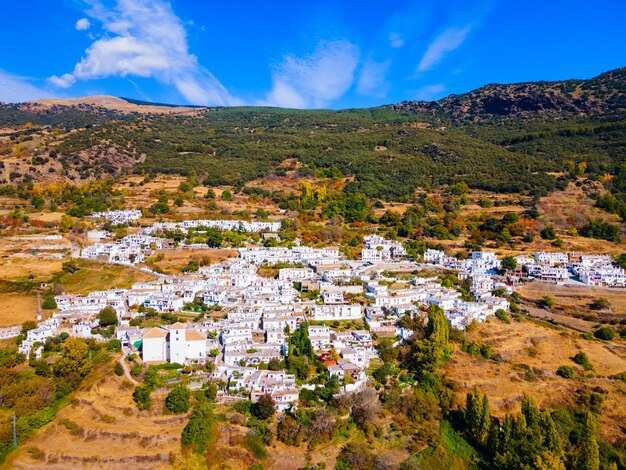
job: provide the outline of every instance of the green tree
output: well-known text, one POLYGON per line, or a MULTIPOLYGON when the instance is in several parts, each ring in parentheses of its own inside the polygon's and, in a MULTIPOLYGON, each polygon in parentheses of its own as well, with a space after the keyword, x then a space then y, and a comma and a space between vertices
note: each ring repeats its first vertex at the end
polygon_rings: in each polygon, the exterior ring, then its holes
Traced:
POLYGON ((185 413, 189 410, 190 406, 190 397, 191 395, 188 389, 183 385, 179 384, 174 387, 169 393, 166 397, 165 402, 165 406, 166 410, 172 413, 176 414, 185 413))
POLYGON ((597 432, 595 420, 593 416, 589 411, 584 411, 581 428, 582 431, 580 439, 579 452, 576 461, 576 470, 598 470, 600 465, 599 448, 597 440, 597 432))
POLYGON ((124 375, 124 371, 123 367, 119 362, 115 362, 114 368, 114 372, 117 376, 121 376, 120 377, 124 375))
POLYGON ((508 271, 514 271, 517 267, 517 262, 514 257, 510 256, 505 256, 501 261, 501 268, 508 271))
POLYGON ((469 392, 466 397, 465 420, 467 429, 470 437, 477 445, 482 446, 486 445, 491 425, 491 421, 488 397, 476 387, 473 392, 469 392))
POLYGON ((450 354, 449 337, 449 323, 444 313, 443 309, 433 304, 428 309, 428 321, 425 333, 426 339, 434 345, 436 357, 435 358, 437 366, 448 360, 450 354))
POLYGON ((196 405, 185 428, 183 429, 181 437, 181 444, 185 447, 189 448, 195 452, 202 454, 206 453, 209 445, 213 437, 213 428, 215 417, 212 407, 209 403, 206 402, 196 405))
POLYGON ((77 338, 69 338, 63 342, 60 348, 61 352, 61 357, 55 361, 52 367, 54 375, 59 378, 63 378, 73 385, 77 385, 87 374, 91 369, 91 365, 89 361, 89 348, 87 344, 84 340, 77 338))
POLYGON ((46 295, 48 296, 45 296, 42 304, 42 308, 46 310, 53 310, 57 308, 57 304, 54 298, 54 296, 50 295, 46 295))
POLYGON ((548 226, 541 230, 540 234, 543 239, 552 240, 556 239, 556 233, 554 227, 550 226, 548 226))
POLYGON ((268 394, 264 394, 254 403, 252 405, 250 409, 252 415, 261 420, 266 420, 272 417, 275 413, 275 403, 272 397, 268 394))
POLYGON ((64 233, 68 232, 73 228, 74 224, 74 220, 70 215, 64 214, 61 217, 59 224, 59 230, 64 233))
POLYGON ((573 378, 575 376, 575 372, 573 368, 572 367, 567 365, 562 365, 564 366, 561 366, 557 369, 556 374, 564 378, 569 379, 573 378))
POLYGON ((151 396, 152 388, 148 386, 144 385, 140 385, 135 388, 133 394, 133 398, 139 410, 150 410, 152 403, 151 396))
POLYGON ((118 320, 116 311, 110 305, 101 309, 97 317, 99 322, 100 327, 105 327, 118 324, 118 320))

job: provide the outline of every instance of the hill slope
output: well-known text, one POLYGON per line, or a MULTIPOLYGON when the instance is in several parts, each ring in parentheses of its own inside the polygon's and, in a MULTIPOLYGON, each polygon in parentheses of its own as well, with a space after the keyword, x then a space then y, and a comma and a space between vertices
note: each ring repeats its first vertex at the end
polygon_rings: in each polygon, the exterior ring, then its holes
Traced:
POLYGON ((436 102, 407 102, 385 107, 337 111, 242 107, 228 108, 194 108, 149 104, 110 97, 89 97, 70 101, 56 100, 0 106, 0 127, 32 125, 5 132, 5 137, 12 140, 0 148, 0 154, 6 155, 0 180, 20 181, 54 179, 87 180, 127 172, 197 174, 209 185, 232 185, 241 187, 254 178, 282 174, 285 161, 298 162, 300 177, 322 172, 347 177, 347 191, 357 191, 373 197, 392 199, 410 198, 417 188, 463 181, 473 187, 506 192, 548 192, 556 186, 555 178, 547 174, 583 163, 592 178, 606 172, 621 177, 618 170, 626 159, 626 69, 618 69, 591 79, 486 86, 463 95, 453 95, 436 102), (23 147, 15 159, 15 142, 23 147))

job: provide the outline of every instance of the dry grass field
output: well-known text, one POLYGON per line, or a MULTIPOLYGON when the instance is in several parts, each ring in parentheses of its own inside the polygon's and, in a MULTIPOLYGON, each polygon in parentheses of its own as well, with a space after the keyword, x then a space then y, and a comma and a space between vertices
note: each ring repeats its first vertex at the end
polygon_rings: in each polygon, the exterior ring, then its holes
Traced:
POLYGON ((133 283, 146 281, 154 279, 153 276, 137 270, 123 266, 92 262, 81 260, 76 263, 82 268, 73 274, 65 274, 61 277, 60 282, 67 293, 76 294, 86 294, 92 291, 109 289, 114 288, 127 288, 131 287, 133 283))
POLYGON ((539 211, 542 217, 547 220, 557 228, 566 230, 572 228, 577 228, 583 225, 591 218, 606 220, 614 223, 620 220, 618 216, 609 214, 601 209, 594 207, 594 200, 589 197, 589 193, 603 193, 605 190, 600 183, 590 183, 579 186, 570 183, 566 189, 562 191, 555 191, 546 197, 542 198, 538 206, 539 211))
POLYGON ((184 249, 164 251, 162 260, 148 263, 151 268, 157 268, 163 272, 169 274, 179 274, 182 268, 187 265, 190 260, 194 258, 202 265, 206 265, 216 263, 232 257, 237 257, 237 250, 224 249, 202 248, 200 249, 184 249))
POLYGON ((37 300, 35 296, 21 293, 0 293, 0 327, 19 325, 28 320, 36 320, 37 316, 37 300))
POLYGON ((25 255, 23 256, 9 256, 0 258, 0 279, 4 279, 33 276, 38 279, 41 278, 46 278, 61 270, 62 264, 68 259, 53 259, 47 258, 43 255, 25 255))
POLYGON ((554 300, 554 311, 568 315, 609 316, 618 319, 626 318, 626 289, 620 288, 595 288, 582 285, 558 285, 546 282, 530 282, 522 285, 516 289, 525 300, 538 301, 547 295, 554 300), (590 304, 597 298, 604 298, 608 300, 611 306, 610 310, 596 311, 590 310, 590 304))
POLYGON ((529 320, 508 324, 492 319, 467 333, 467 340, 480 342, 491 346, 496 361, 472 357, 457 349, 445 369, 446 378, 451 381, 457 393, 458 404, 463 405, 466 392, 478 385, 489 397, 492 413, 496 416, 519 412, 522 393, 530 393, 540 405, 554 407, 575 402, 577 389, 599 387, 606 391, 600 429, 604 438, 611 440, 621 434, 620 427, 626 419, 626 384, 622 381, 612 380, 607 377, 626 371, 626 346, 623 341, 607 342, 583 340, 579 334, 560 329, 539 325, 529 320), (580 351, 587 354, 594 370, 586 373, 570 359, 580 351), (568 380, 556 375, 556 370, 563 365, 570 365, 577 371, 577 378, 568 380))
POLYGON ((133 386, 108 371, 102 371, 91 387, 78 393, 75 402, 60 411, 54 421, 40 430, 11 457, 6 468, 31 469, 106 468, 164 469, 170 467, 170 462, 180 451, 180 435, 186 423, 186 416, 168 416, 161 414, 163 396, 153 396, 153 411, 138 412, 132 397, 133 386))

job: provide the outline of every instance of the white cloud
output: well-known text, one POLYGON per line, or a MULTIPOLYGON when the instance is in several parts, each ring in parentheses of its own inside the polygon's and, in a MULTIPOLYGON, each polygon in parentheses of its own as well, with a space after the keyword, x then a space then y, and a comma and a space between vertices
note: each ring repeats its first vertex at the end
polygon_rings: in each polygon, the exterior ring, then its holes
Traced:
POLYGON ((463 28, 452 28, 448 29, 439 35, 427 48, 418 66, 418 71, 425 71, 430 69, 442 60, 446 54, 458 48, 463 42, 470 31, 470 27, 465 27, 463 28))
POLYGON ((282 63, 275 71, 273 75, 273 86, 266 99, 256 104, 296 108, 320 108, 328 106, 331 102, 345 94, 354 83, 355 73, 359 58, 359 50, 353 43, 344 40, 320 42, 312 54, 302 57, 296 57, 292 55, 285 56, 282 63))
POLYGON ((357 84, 357 92, 362 95, 371 96, 379 98, 385 97, 388 93, 389 85, 386 79, 389 67, 391 62, 387 61, 381 63, 368 60, 362 66, 357 84))
POLYGON ((42 98, 51 97, 50 93, 28 82, 25 78, 0 71, 0 102, 7 102, 16 103, 42 98))
POLYGON ((415 94, 414 99, 419 100, 431 101, 439 98, 443 95, 447 88, 442 84, 434 84, 421 87, 415 94))
POLYGON ((78 20, 77 21, 75 25, 76 30, 81 31, 86 30, 90 28, 91 24, 88 18, 82 18, 78 20))
POLYGON ((118 0, 115 8, 109 8, 99 1, 95 0, 87 14, 102 23, 105 35, 93 42, 85 52, 85 56, 75 66, 72 72, 49 78, 50 83, 58 87, 67 88, 79 80, 101 79, 113 76, 124 77, 128 76, 151 77, 175 88, 189 103, 203 105, 228 105, 241 104, 241 101, 231 96, 226 88, 207 70, 198 63, 197 57, 189 52, 186 33, 183 23, 174 13, 170 4, 163 0, 118 0))
POLYGON ((389 43, 392 48, 398 48, 402 47, 405 43, 405 40, 399 33, 393 32, 389 34, 389 43))

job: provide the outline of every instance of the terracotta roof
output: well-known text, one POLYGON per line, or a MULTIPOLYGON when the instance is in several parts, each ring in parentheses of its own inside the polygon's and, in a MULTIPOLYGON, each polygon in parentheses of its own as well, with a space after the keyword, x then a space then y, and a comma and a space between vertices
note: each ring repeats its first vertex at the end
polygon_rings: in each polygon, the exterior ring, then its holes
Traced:
POLYGON ((168 333, 166 330, 159 328, 152 328, 146 332, 143 336, 144 340, 146 338, 164 338, 166 337, 168 333))
POLYGON ((206 335, 199 331, 195 330, 186 330, 186 335, 185 337, 186 341, 194 341, 207 340, 206 335))
POLYGON ((184 323, 180 322, 177 322, 173 324, 168 328, 173 329, 184 329, 187 327, 184 323))

